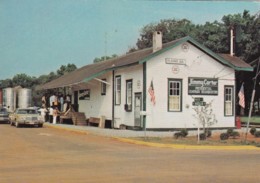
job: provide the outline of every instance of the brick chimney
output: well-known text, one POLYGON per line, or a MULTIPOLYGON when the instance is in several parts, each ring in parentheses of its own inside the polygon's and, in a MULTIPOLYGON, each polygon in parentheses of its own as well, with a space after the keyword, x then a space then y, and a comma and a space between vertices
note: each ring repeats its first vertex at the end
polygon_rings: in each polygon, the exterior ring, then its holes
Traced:
POLYGON ((162 32, 160 31, 155 31, 153 34, 153 52, 155 52, 161 49, 162 49, 162 32))

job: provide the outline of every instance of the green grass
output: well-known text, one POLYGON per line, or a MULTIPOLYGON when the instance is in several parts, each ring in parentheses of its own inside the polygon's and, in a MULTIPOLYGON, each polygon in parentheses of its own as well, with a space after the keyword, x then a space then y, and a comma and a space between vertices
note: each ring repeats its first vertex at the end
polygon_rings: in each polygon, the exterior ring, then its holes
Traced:
MULTIPOLYGON (((260 116, 253 116, 250 118, 250 122, 257 123, 259 123, 260 125, 260 116)), ((241 117, 241 122, 247 122, 248 121, 248 117, 241 117)))

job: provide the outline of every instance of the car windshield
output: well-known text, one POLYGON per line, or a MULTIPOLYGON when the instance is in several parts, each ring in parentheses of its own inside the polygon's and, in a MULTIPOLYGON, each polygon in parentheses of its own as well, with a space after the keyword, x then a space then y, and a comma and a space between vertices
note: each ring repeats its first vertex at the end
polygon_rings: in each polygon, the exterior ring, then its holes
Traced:
POLYGON ((0 108, 0 113, 7 113, 7 109, 3 108, 0 108))
POLYGON ((17 112, 17 114, 38 114, 36 110, 32 109, 19 109, 17 112))

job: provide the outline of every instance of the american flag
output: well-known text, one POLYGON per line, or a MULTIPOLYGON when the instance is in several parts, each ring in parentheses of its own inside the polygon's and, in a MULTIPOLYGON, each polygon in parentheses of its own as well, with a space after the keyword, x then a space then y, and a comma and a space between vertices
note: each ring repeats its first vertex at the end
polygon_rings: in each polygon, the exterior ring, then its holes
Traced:
POLYGON ((244 85, 243 83, 238 94, 239 100, 239 105, 243 108, 245 108, 245 100, 244 89, 244 85))
POLYGON ((151 97, 151 99, 150 99, 154 106, 155 104, 155 96, 154 91, 153 82, 152 80, 149 88, 148 91, 151 97))

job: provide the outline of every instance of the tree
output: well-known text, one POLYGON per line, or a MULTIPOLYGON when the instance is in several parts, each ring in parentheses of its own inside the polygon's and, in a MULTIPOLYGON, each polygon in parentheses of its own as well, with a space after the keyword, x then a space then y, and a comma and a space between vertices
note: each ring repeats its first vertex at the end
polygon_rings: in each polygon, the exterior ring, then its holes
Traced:
POLYGON ((64 75, 65 74, 73 71, 77 69, 76 65, 74 64, 67 64, 67 67, 66 65, 62 65, 57 71, 57 75, 60 76, 64 75))
POLYGON ((12 85, 15 86, 20 86, 24 88, 30 88, 34 85, 34 81, 37 79, 34 77, 29 76, 23 73, 22 74, 18 74, 13 77, 12 81, 12 85))
POLYGON ((103 56, 99 58, 97 56, 93 61, 93 63, 96 63, 104 61, 118 57, 116 54, 114 54, 110 56, 103 56))
POLYGON ((217 123, 217 118, 216 120, 214 113, 213 115, 212 104, 213 101, 210 101, 208 104, 207 102, 205 106, 197 106, 193 108, 196 113, 194 116, 194 117, 198 119, 199 123, 202 125, 205 138, 209 135, 209 127, 210 127, 217 123))
POLYGON ((152 45, 152 40, 153 32, 156 31, 161 31, 163 35, 163 43, 164 43, 189 35, 193 35, 193 30, 194 32, 195 25, 191 23, 191 21, 184 19, 179 20, 173 19, 165 19, 163 20, 162 20, 158 23, 151 23, 143 27, 140 32, 140 38, 138 38, 136 45, 138 49, 142 49, 153 46, 152 45))

